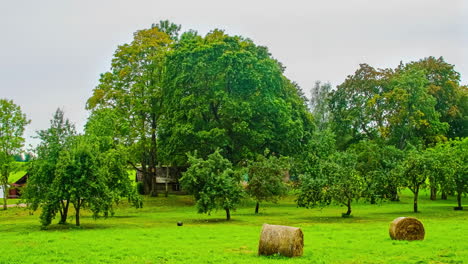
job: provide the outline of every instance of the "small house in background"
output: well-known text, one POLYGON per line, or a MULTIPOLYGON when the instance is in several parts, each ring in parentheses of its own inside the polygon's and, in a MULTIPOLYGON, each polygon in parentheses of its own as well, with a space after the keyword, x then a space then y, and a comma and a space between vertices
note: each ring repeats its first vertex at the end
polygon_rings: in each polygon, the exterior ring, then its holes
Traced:
MULTIPOLYGON (((180 192, 181 190, 179 182, 183 172, 187 171, 187 167, 165 166, 161 166, 156 168, 156 175, 155 179, 156 185, 156 192, 162 192, 166 191, 166 187, 169 192, 180 192)), ((136 177, 136 182, 143 182, 143 173, 139 170, 137 170, 136 177)))
POLYGON ((27 172, 26 174, 16 181, 17 182, 12 183, 9 189, 8 194, 8 198, 11 199, 20 198, 21 196, 21 189, 26 185, 29 175, 27 172))

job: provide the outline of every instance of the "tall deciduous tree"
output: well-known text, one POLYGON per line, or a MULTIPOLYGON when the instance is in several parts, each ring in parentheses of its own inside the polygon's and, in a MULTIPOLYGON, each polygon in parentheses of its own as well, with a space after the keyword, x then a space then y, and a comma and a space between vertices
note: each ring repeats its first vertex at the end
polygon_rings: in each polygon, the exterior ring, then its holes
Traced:
POLYGON ((199 213, 209 213, 213 210, 222 209, 226 211, 226 219, 230 220, 231 216, 230 211, 236 208, 243 194, 243 189, 240 182, 240 172, 234 170, 230 161, 224 158, 220 153, 218 148, 214 153, 208 155, 207 159, 199 158, 194 155, 189 155, 189 162, 190 166, 180 180, 182 187, 190 193, 194 195, 199 213))
POLYGON ((95 112, 106 108, 114 110, 115 116, 119 118, 118 122, 125 129, 117 131, 124 133, 126 143, 133 148, 134 157, 131 161, 135 168, 142 171, 144 180, 144 186, 145 194, 157 195, 153 181, 158 160, 157 155, 157 143, 159 119, 162 111, 162 87, 165 74, 165 66, 166 54, 169 50, 174 38, 176 38, 180 27, 163 20, 160 24, 156 24, 150 29, 136 31, 132 43, 119 46, 112 61, 111 71, 101 75, 100 83, 94 90, 93 95, 88 101, 87 107, 95 112))
POLYGON ((454 66, 446 62, 443 57, 436 58, 434 57, 427 57, 416 62, 412 62, 405 65, 405 69, 415 68, 423 71, 428 83, 427 90, 436 100, 435 109, 440 115, 440 121, 448 123, 450 126, 447 132, 447 136, 451 138, 468 136, 468 106, 467 102, 468 98, 468 91, 466 86, 460 86, 460 74, 454 70, 454 66))
POLYGON ((392 80, 392 89, 383 96, 386 98, 385 115, 386 122, 381 130, 384 137, 388 139, 390 143, 401 149, 405 148, 410 144, 414 146, 427 146, 444 140, 448 128, 448 124, 440 121, 440 114, 435 110, 436 99, 428 93, 427 87, 428 83, 423 71, 411 68, 396 74, 392 80))
POLYGON ((4 193, 3 198, 3 209, 7 210, 8 184, 8 179, 10 174, 14 168, 14 155, 19 153, 24 143, 23 133, 26 125, 30 122, 22 112, 20 107, 11 100, 4 99, 0 99, 0 184, 2 185, 4 193))
POLYGON ((192 33, 182 35, 180 40, 168 57, 167 76, 164 94, 165 109, 160 132, 161 154, 166 163, 179 164, 186 164, 186 153, 195 150, 204 158, 218 148, 222 149, 225 157, 235 165, 244 160, 252 160, 267 148, 276 153, 287 156, 303 151, 312 129, 312 119, 306 108, 306 102, 298 87, 283 76, 283 66, 272 58, 265 47, 257 46, 250 40, 235 36, 230 36, 219 30, 215 30, 202 37, 192 33))
POLYGON ((321 81, 316 81, 314 86, 311 90, 311 96, 309 104, 312 113, 314 118, 314 122, 319 130, 323 130, 329 127, 331 119, 330 106, 330 98, 332 90, 332 86, 329 82, 325 83, 319 82, 321 81))
POLYGON ((386 100, 382 96, 391 89, 390 84, 390 80, 393 73, 392 69, 376 69, 366 64, 361 64, 359 69, 352 75, 348 76, 346 80, 333 91, 330 97, 330 108, 332 115, 332 128, 340 140, 336 142, 341 149, 345 149, 351 144, 355 143, 363 139, 375 139, 380 136, 380 130, 386 123, 384 117, 386 100))
POLYGON ((25 192, 24 197, 29 205, 33 210, 37 210, 41 206, 45 205, 56 208, 60 214, 60 223, 64 224, 67 220, 70 198, 65 191, 62 199, 53 199, 48 196, 55 195, 56 190, 51 190, 52 184, 57 177, 57 167, 61 153, 66 149, 70 147, 70 140, 76 133, 74 125, 67 119, 65 119, 63 110, 59 108, 54 114, 53 119, 50 120, 50 127, 45 130, 37 131, 37 138, 41 141, 36 148, 36 152, 37 156, 31 164, 29 173, 28 184, 25 192), (54 200, 57 204, 47 204, 54 200))

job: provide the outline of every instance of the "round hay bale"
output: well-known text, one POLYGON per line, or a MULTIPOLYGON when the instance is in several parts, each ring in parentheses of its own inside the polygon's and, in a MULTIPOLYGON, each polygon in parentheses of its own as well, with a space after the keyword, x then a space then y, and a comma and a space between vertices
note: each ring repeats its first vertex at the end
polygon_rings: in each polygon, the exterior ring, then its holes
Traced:
POLYGON ((177 226, 183 226, 183 222, 179 221, 178 223, 177 221, 177 226))
POLYGON ((260 237, 258 255, 270 255, 279 254, 284 256, 291 257, 302 256, 303 252, 303 233, 300 228, 285 226, 264 224, 261 233, 260 237))
POLYGON ((409 217, 399 217, 392 221, 390 225, 389 231, 390 237, 394 240, 410 240, 408 241, 417 240, 424 240, 425 232, 423 224, 415 218, 409 217))

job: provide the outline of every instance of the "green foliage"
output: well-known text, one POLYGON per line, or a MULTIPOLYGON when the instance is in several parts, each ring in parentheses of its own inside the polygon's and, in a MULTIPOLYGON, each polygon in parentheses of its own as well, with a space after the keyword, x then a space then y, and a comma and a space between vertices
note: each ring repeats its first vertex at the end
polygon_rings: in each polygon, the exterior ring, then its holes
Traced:
POLYGON ((258 213, 258 208, 260 202, 267 201, 276 202, 282 196, 286 194, 288 189, 285 180, 286 175, 289 174, 290 164, 290 160, 286 157, 277 157, 269 154, 267 150, 264 155, 258 155, 256 160, 250 162, 247 169, 249 178, 246 190, 249 195, 257 202, 256 211, 254 212, 258 213))
POLYGON ((94 89, 92 97, 88 99, 87 108, 93 111, 87 127, 90 133, 94 133, 102 136, 107 133, 107 139, 102 144, 112 144, 122 143, 129 147, 131 153, 129 161, 136 167, 137 163, 143 172, 144 178, 145 194, 151 194, 155 195, 152 180, 157 163, 157 145, 156 140, 158 132, 159 119, 162 112, 162 87, 165 76, 165 69, 166 56, 174 40, 170 37, 176 37, 179 28, 167 21, 162 21, 151 28, 135 32, 133 42, 119 46, 115 52, 110 71, 101 75, 99 85, 94 89))
POLYGON ((60 222, 65 223, 67 219, 69 200, 69 195, 62 190, 60 186, 53 185, 57 177, 57 167, 59 163, 60 155, 64 150, 70 147, 71 143, 71 139, 76 133, 74 125, 67 119, 65 119, 63 110, 59 108, 55 112, 53 117, 50 121, 50 127, 45 130, 37 131, 37 138, 41 141, 36 148, 37 158, 30 163, 28 183, 23 197, 29 205, 32 210, 37 210, 40 206, 47 207, 43 211, 43 215, 40 219, 44 225, 48 225, 58 211, 61 217, 60 222))
POLYGON ((362 177, 365 183, 365 189, 363 193, 363 196, 371 201, 371 203, 375 203, 379 199, 389 199, 394 201, 398 201, 398 189, 404 184, 400 174, 396 173, 395 170, 401 163, 404 158, 404 152, 391 145, 380 145, 373 141, 367 141, 365 140, 351 146, 350 150, 357 155, 357 162, 356 169, 362 177))
POLYGON ((243 195, 243 189, 240 183, 240 176, 241 172, 234 170, 230 161, 226 159, 220 154, 220 150, 217 150, 208 156, 206 160, 197 157, 196 154, 192 155, 188 155, 190 167, 183 175, 180 181, 183 189, 194 195, 199 213, 209 213, 214 210, 221 209, 226 210, 226 216, 228 221, 230 218, 230 210, 235 209, 243 195))
POLYGON ((13 156, 20 153, 24 143, 23 133, 26 125, 30 123, 25 114, 22 112, 20 107, 11 100, 4 99, 0 99, 0 183, 2 186, 5 193, 3 200, 3 209, 6 210, 7 200, 7 187, 9 175, 16 170, 16 164, 13 156))
POLYGON ((386 118, 388 125, 381 129, 383 136, 389 139, 389 143, 394 145, 401 149, 405 148, 410 144, 416 146, 420 145, 425 146, 436 143, 445 139, 445 134, 448 128, 448 124, 440 121, 440 114, 435 110, 436 99, 428 93, 427 87, 428 83, 423 71, 410 68, 409 69, 397 74, 392 81, 393 89, 384 95, 388 101, 387 108, 389 109, 386 118))
POLYGON ((444 61, 443 57, 436 58, 434 57, 427 57, 416 62, 412 62, 406 65, 405 69, 415 68, 423 71, 428 82, 427 92, 435 98, 436 100, 435 110, 440 114, 440 120, 449 124, 450 126, 447 132, 447 136, 451 138, 468 136, 468 103, 468 90, 466 86, 460 86, 460 74, 454 70, 454 66, 444 61))
POLYGON ((417 62, 411 62, 405 65, 401 65, 395 69, 376 69, 366 64, 361 64, 359 69, 332 92, 330 99, 330 106, 333 130, 341 140, 337 142, 340 149, 344 149, 364 139, 375 140, 393 145, 400 149, 407 149, 409 145, 427 147, 434 145, 445 140, 449 137, 466 136, 466 130, 468 107, 467 87, 459 85, 460 74, 455 71, 452 65, 448 64, 441 58, 428 57, 417 62))
POLYGON ((311 90, 310 109, 312 114, 314 118, 314 122, 319 130, 324 130, 330 126, 331 111, 330 113, 330 96, 332 89, 331 83, 321 83, 320 81, 316 81, 315 85, 311 90))
POLYGON ((305 100, 297 86, 285 78, 282 73, 283 69, 280 63, 273 59, 265 47, 257 46, 250 40, 235 36, 230 36, 219 30, 214 30, 203 37, 193 34, 184 35, 169 54, 167 61, 166 81, 164 87, 164 96, 165 112, 161 124, 159 138, 161 158, 167 163, 182 165, 186 163, 185 153, 196 150, 204 158, 218 148, 222 149, 227 159, 236 164, 242 161, 255 159, 256 155, 263 153, 266 148, 280 155, 292 155, 303 151, 312 129, 311 117, 306 108, 305 100))
POLYGON ((113 204, 119 202, 122 197, 126 197, 138 207, 140 201, 129 179, 126 166, 127 154, 125 149, 119 147, 109 148, 107 144, 102 144, 103 140, 96 135, 76 136, 74 127, 69 121, 64 119, 63 111, 58 109, 54 115, 49 129, 38 132, 38 137, 41 141, 37 148, 37 159, 31 162, 30 175, 24 197, 32 210, 42 208, 40 220, 43 227, 49 226, 58 212, 61 216, 60 223, 65 223, 67 219, 69 204, 73 204, 75 209, 76 226, 80 226, 80 209, 85 208, 91 209, 95 218, 101 214, 105 216, 113 213, 113 204))
POLYGON ((351 203, 358 200, 361 197, 365 187, 363 178, 356 169, 357 159, 356 155, 350 152, 336 152, 326 160, 322 161, 319 166, 320 173, 317 177, 313 177, 309 174, 305 174, 300 177, 300 187, 298 192, 297 203, 299 207, 306 207, 323 206, 328 205, 332 202, 343 205, 347 207, 347 212, 342 215, 347 216, 351 215, 351 203))
POLYGON ((442 190, 447 193, 455 193, 457 197, 458 207, 462 207, 462 198, 463 194, 468 192, 468 138, 462 139, 464 140, 459 139, 447 141, 427 150, 430 159, 429 178, 431 186, 442 190))

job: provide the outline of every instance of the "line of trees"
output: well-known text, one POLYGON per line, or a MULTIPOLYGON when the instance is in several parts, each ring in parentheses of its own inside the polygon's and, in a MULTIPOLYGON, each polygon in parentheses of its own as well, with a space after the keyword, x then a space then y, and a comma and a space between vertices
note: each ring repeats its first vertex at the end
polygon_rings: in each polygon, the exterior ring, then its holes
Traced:
MULTIPOLYGON (((363 64, 334 89, 330 83, 317 82, 312 91, 312 97, 309 102, 298 86, 284 76, 284 66, 272 57, 268 49, 240 36, 230 36, 220 30, 214 30, 203 36, 192 30, 181 33, 181 27, 168 21, 161 21, 150 28, 136 31, 132 43, 119 46, 114 55, 110 70, 102 75, 86 105, 90 115, 83 135, 77 135, 73 126, 58 109, 49 129, 37 132, 41 141, 36 150, 37 159, 31 163, 31 175, 26 196, 33 209, 42 208, 41 220, 44 226, 49 225, 56 214, 60 213, 60 222, 65 223, 70 203, 75 208, 77 226, 81 208, 89 208, 95 215, 112 213, 112 204, 126 196, 138 206, 139 201, 129 181, 126 169, 131 167, 143 173, 145 195, 156 196, 155 179, 156 168, 160 165, 189 166, 180 181, 184 189, 195 195, 198 211, 206 214, 216 209, 225 210, 227 219, 246 192, 256 200, 256 214, 262 201, 276 201, 288 191, 283 179, 287 173, 297 182, 297 205, 305 207, 324 206, 335 202, 346 206, 345 216, 350 216, 352 201, 364 198, 375 204, 380 199, 399 200, 398 193, 404 187, 414 192, 414 212, 418 211, 417 201, 421 188, 430 188, 432 200, 438 193, 457 196, 461 209, 461 198, 467 191, 466 158, 467 148, 468 96, 467 87, 460 84, 460 74, 442 58, 429 57, 416 62, 402 63, 394 69, 379 69, 363 64)), ((29 120, 17 110, 14 120, 20 120, 16 134, 0 134, 1 153, 2 174, 9 171, 12 163, 7 162, 22 146, 22 130, 29 120), (14 143, 2 144, 3 137, 14 143)))

